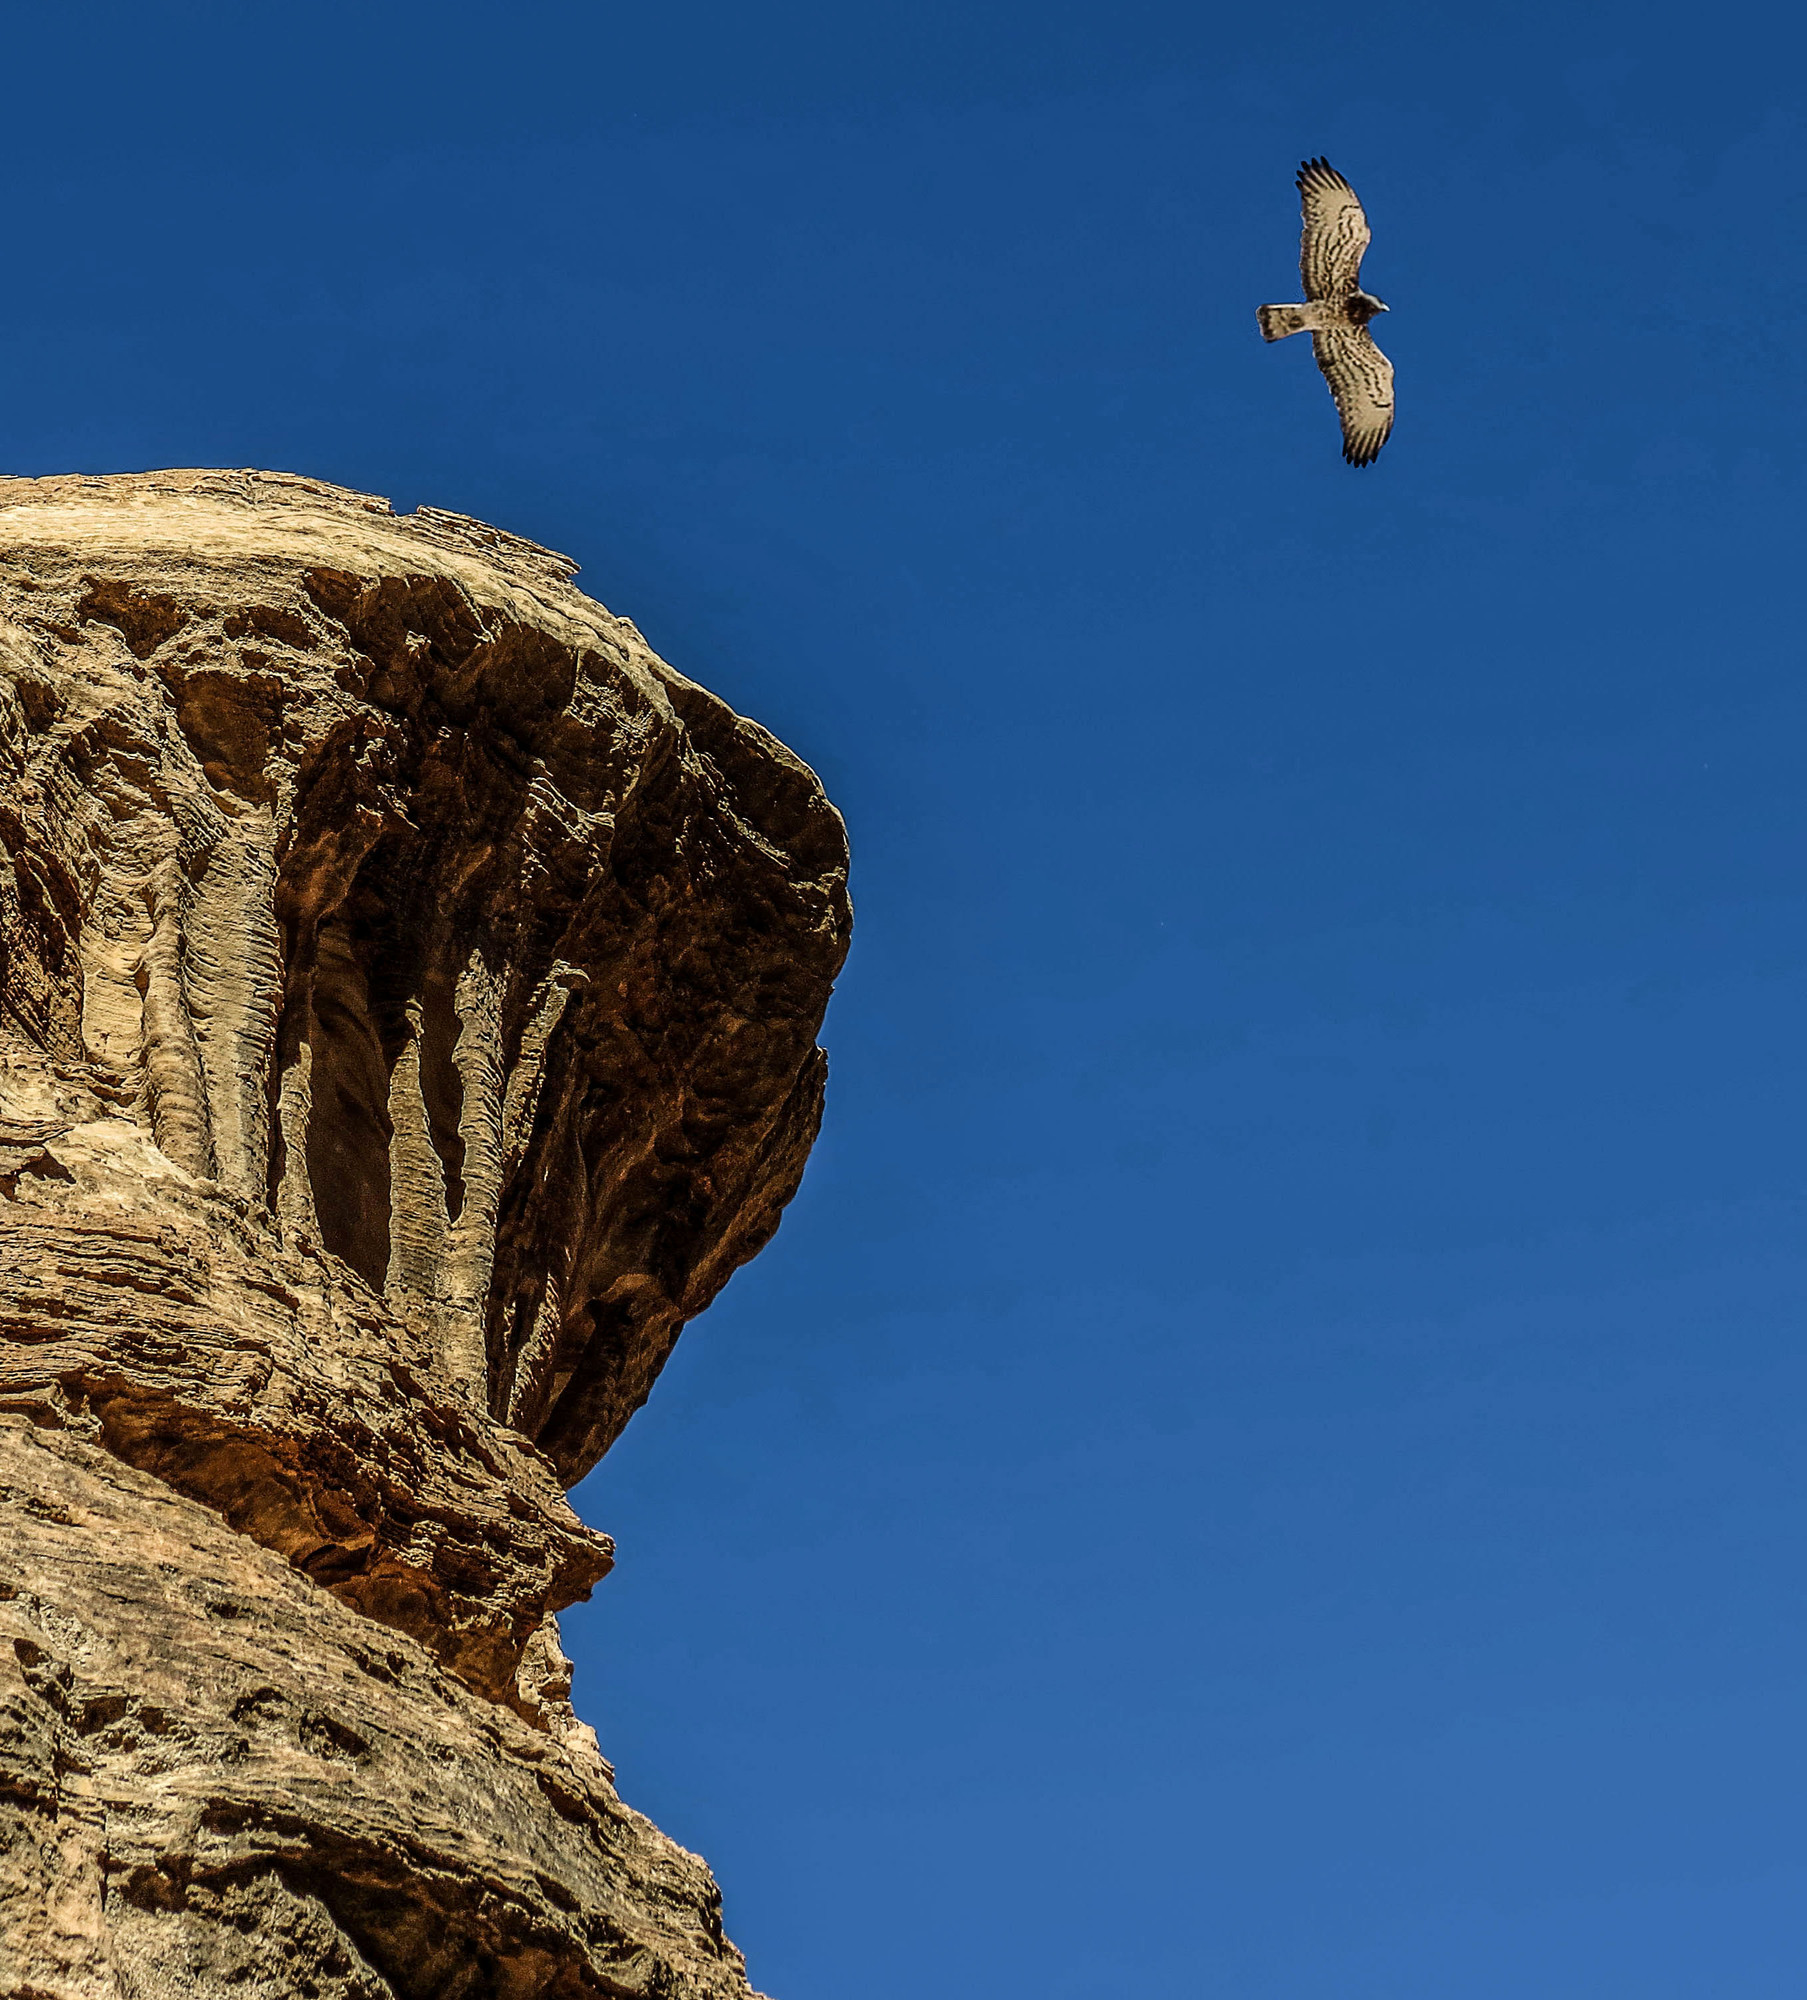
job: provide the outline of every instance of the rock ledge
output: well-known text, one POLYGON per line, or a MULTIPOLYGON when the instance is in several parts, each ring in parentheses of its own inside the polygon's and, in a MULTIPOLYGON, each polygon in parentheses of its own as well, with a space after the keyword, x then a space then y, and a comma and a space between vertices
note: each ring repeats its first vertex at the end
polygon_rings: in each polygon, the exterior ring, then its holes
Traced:
POLYGON ((567 559, 467 519, 271 473, 180 472, 0 483, 0 1472, 9 1529, 0 1562, 0 1995, 494 1996, 747 1994, 706 1869, 621 1804, 591 1734, 575 1721, 553 1615, 605 1575, 612 1552, 564 1498, 644 1400, 683 1325, 771 1235, 814 1141, 826 1067, 814 1038, 849 935, 844 828, 809 770, 573 587, 567 559))

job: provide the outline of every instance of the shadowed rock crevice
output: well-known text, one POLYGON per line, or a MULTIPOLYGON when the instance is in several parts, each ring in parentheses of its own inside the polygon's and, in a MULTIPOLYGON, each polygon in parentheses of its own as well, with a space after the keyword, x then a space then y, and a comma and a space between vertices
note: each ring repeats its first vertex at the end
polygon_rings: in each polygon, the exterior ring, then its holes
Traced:
POLYGON ((0 1911, 37 1913, 0 1952, 0 1991, 390 1995, 746 1995, 708 1874, 625 1808, 571 1703, 553 1616, 607 1573, 612 1549, 564 1499, 645 1399, 682 1327, 768 1239, 797 1184, 820 1118, 826 1065, 814 1037, 847 943, 846 839, 812 774, 768 735, 651 655, 636 631, 573 589, 564 559, 451 514, 394 518, 383 503, 283 475, 185 474, 0 484, 0 1476, 15 1534, 0 1569, 0 1911))

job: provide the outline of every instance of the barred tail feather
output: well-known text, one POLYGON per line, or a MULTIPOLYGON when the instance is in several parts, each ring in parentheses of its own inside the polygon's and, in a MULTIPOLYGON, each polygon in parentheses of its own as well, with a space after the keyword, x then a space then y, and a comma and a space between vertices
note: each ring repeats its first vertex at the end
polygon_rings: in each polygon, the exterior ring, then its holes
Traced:
POLYGON ((1270 342, 1279 340, 1306 329, 1308 317, 1304 308, 1296 305, 1269 305, 1258 306, 1257 313, 1261 333, 1264 340, 1270 342))

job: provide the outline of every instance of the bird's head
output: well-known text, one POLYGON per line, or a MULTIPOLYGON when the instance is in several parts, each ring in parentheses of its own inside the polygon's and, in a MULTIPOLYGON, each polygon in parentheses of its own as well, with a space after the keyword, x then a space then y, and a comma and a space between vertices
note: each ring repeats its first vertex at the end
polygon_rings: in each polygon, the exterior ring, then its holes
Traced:
POLYGON ((1381 313, 1389 312, 1390 308, 1378 298, 1363 291, 1356 291, 1349 302, 1364 322, 1381 313))

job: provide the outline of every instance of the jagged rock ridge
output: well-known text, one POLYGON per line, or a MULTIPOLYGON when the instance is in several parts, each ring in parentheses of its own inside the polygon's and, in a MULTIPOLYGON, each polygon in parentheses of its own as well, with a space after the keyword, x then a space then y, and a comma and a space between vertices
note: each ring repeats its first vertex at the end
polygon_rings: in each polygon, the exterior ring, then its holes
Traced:
POLYGON ((577 592, 565 559, 476 523, 276 474, 180 473, 0 483, 0 1464, 9 1533, 0 1561, 0 1994, 643 1995, 744 1995, 708 1872, 625 1807, 572 1709, 553 1616, 606 1573, 612 1551, 564 1499, 645 1397, 682 1326, 771 1235, 815 1138, 825 1073, 815 1037, 849 932, 844 829, 811 773, 767 734, 654 657, 634 628, 577 592))

